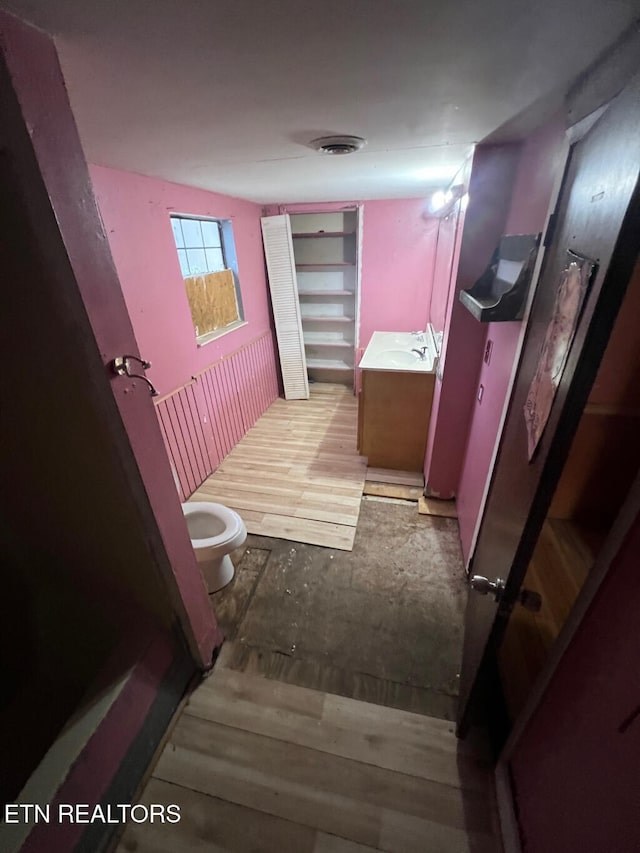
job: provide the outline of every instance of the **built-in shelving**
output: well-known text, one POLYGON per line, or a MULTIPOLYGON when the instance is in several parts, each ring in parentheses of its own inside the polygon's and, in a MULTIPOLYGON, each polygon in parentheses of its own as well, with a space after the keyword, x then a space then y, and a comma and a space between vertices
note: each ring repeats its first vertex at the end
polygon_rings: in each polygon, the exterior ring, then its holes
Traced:
POLYGON ((308 298, 316 297, 325 298, 346 297, 354 297, 354 292, 347 290, 299 290, 298 292, 300 297, 310 297, 308 298))
POLYGON ((312 322, 321 323, 347 323, 351 324, 355 321, 353 317, 341 315, 339 316, 316 316, 310 315, 304 316, 301 317, 303 323, 314 323, 312 322))
POLYGON ((350 266, 355 266, 355 262, 347 261, 335 261, 337 262, 315 263, 296 263, 296 269, 316 269, 318 270, 330 268, 336 268, 350 266))
POLYGON ((357 307, 357 209, 347 211, 291 215, 292 236, 300 310, 308 375, 312 380, 352 383, 353 379, 356 334, 355 330, 357 307))
POLYGON ((349 371, 353 371, 353 365, 350 363, 342 360, 307 357, 307 368, 324 368, 334 370, 349 371))
POLYGON ((348 341, 317 341, 311 340, 306 343, 306 346, 311 347, 326 347, 330 350, 332 347, 336 347, 339 349, 353 349, 353 344, 348 341))
POLYGON ((298 232, 292 233, 292 238, 297 239, 331 238, 340 238, 355 235, 355 231, 320 231, 318 232, 298 232))

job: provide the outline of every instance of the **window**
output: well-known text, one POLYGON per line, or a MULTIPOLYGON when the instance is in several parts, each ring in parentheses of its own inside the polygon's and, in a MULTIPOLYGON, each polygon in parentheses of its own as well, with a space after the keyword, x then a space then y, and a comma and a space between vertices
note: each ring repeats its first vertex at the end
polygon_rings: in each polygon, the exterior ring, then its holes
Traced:
POLYGON ((205 219, 188 216, 171 216, 171 223, 180 265, 198 344, 204 344, 244 323, 241 297, 238 279, 237 262, 231 222, 227 220, 205 219))

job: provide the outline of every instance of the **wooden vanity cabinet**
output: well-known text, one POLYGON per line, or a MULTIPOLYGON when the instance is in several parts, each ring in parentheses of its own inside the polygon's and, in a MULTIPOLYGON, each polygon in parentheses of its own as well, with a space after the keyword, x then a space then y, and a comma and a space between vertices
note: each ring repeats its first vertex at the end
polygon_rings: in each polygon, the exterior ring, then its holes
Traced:
POLYGON ((423 467, 432 405, 435 377, 433 373, 376 371, 364 369, 362 373, 358 417, 358 449, 360 454, 368 457, 368 466, 408 471, 422 471, 423 467))

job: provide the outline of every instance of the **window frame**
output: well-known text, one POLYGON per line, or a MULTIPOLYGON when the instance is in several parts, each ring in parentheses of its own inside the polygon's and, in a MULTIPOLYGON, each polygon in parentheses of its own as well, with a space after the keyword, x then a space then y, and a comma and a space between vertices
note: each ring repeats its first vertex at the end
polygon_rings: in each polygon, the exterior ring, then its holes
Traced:
POLYGON ((181 276, 183 282, 187 278, 228 270, 232 271, 238 312, 238 319, 226 325, 203 334, 195 336, 197 347, 202 346, 248 324, 245 319, 242 295, 240 284, 232 220, 213 216, 183 213, 172 211, 169 214, 169 222, 181 276), (178 245, 172 220, 191 220, 199 223, 208 222, 216 223, 220 242, 219 247, 206 246, 204 235, 201 228, 202 246, 191 246, 187 248, 185 237, 181 225, 180 230, 183 246, 178 245), (223 265, 221 269, 201 272, 191 272, 184 276, 179 251, 184 251, 188 263, 187 249, 203 249, 206 259, 206 249, 220 249, 223 265))

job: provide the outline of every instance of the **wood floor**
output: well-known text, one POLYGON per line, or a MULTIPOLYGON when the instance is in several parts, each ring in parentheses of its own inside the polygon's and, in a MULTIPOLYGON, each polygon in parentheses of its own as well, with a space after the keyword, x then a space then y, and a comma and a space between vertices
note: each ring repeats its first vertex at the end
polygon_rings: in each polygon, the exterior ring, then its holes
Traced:
POLYGON ((357 402, 350 390, 340 385, 312 384, 310 400, 296 401, 277 400, 225 459, 218 469, 191 495, 191 500, 218 501, 238 511, 251 533, 346 550, 352 550, 366 472, 366 459, 357 455, 357 402))
POLYGON ((451 723, 282 683, 225 668, 224 653, 213 672, 192 695, 158 761, 140 801, 145 804, 179 804, 182 818, 178 824, 128 824, 117 852, 229 851, 233 853, 354 853, 376 849, 404 853, 491 853, 502 850, 496 835, 490 767, 480 747, 456 740, 451 723))

